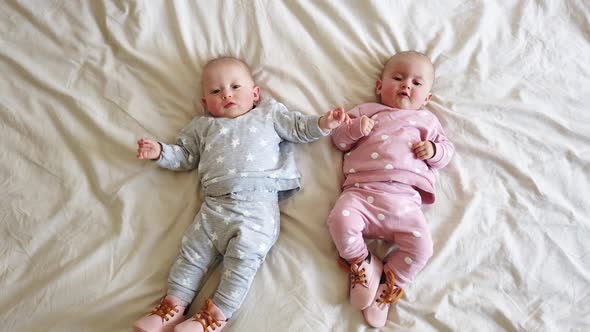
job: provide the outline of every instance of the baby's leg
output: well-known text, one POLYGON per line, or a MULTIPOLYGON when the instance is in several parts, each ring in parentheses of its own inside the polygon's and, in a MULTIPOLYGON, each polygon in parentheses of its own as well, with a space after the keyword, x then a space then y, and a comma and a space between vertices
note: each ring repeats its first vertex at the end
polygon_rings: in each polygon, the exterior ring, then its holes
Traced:
POLYGON ((213 297, 213 301, 224 314, 226 318, 230 318, 233 314, 242 304, 258 269, 278 237, 280 212, 276 200, 272 201, 248 202, 237 202, 234 210, 236 213, 232 216, 237 221, 230 221, 236 226, 230 229, 231 233, 224 256, 222 274, 220 284, 213 297))
POLYGON ((168 294, 178 298, 187 304, 191 303, 201 285, 202 280, 207 271, 220 255, 212 244, 207 232, 207 207, 205 202, 200 211, 195 218, 194 222, 186 229, 182 239, 180 253, 173 265, 170 271, 168 281, 168 294))
POLYGON ((368 256, 368 250, 363 237, 363 232, 366 225, 365 210, 359 190, 355 188, 351 188, 344 191, 338 199, 328 218, 327 223, 333 240, 340 256, 350 262, 363 259, 368 256))
POLYGON ((433 245, 430 233, 425 219, 419 205, 405 199, 403 206, 399 210, 402 214, 395 230, 394 240, 398 249, 394 251, 386 258, 384 271, 392 271, 395 276, 395 284, 403 289, 407 283, 413 280, 418 273, 423 269, 433 252, 433 245))

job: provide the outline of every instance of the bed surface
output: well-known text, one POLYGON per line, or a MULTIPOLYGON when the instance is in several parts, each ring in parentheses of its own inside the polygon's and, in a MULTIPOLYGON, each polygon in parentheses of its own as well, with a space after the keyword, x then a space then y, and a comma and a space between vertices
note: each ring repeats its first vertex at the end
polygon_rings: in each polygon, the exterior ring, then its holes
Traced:
MULTIPOLYGON (((347 108, 375 99, 374 86, 384 61, 397 51, 413 49, 425 52, 435 63, 437 77, 428 109, 437 115, 458 150, 453 161, 439 173, 436 204, 423 207, 434 239, 434 256, 389 316, 385 331, 590 331, 590 4, 586 1, 269 1, 0 1, 0 331, 130 331, 132 323, 157 303, 165 290, 168 271, 177 254, 183 230, 190 224, 202 201, 197 171, 176 174, 135 158, 136 140, 143 136, 171 142, 192 117, 200 115, 200 68, 210 58, 229 54, 249 62, 265 97, 274 97, 293 111, 319 115, 340 104, 347 108)), ((303 181, 302 191, 281 204, 281 236, 257 274, 243 307, 236 314, 226 331, 369 331, 361 315, 348 304, 348 279, 335 262, 337 254, 324 222, 340 191, 342 154, 325 138, 314 143, 296 146, 297 162, 303 181)), ((195 301, 195 310, 211 295, 219 279, 219 268, 213 272, 195 301)), ((370 242, 380 256, 388 249, 385 243, 370 242)))

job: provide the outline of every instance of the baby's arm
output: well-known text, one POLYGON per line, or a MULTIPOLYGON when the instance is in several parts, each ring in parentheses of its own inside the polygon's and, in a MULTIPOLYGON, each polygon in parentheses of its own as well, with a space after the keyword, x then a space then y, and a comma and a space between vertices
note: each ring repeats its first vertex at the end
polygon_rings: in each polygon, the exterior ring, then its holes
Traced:
POLYGON ((428 140, 415 143, 412 148, 417 158, 426 162, 430 167, 438 169, 446 166, 450 161, 455 151, 455 147, 448 139, 440 123, 436 120, 435 130, 429 131, 428 140))
POLYGON ((271 113, 272 112, 275 131, 282 139, 292 142, 301 143, 306 143, 314 141, 329 134, 330 129, 324 130, 320 125, 334 125, 335 119, 327 119, 323 120, 318 116, 314 115, 308 116, 298 112, 291 112, 282 104, 278 102, 274 102, 272 105, 271 113))
POLYGON ((368 136, 374 127, 375 121, 366 116, 361 114, 359 107, 355 107, 347 113, 349 120, 339 127, 333 130, 332 135, 332 139, 337 148, 343 151, 347 151, 360 139, 365 136, 368 136))
POLYGON ((137 158, 142 159, 155 160, 161 167, 173 170, 190 170, 196 168, 199 160, 198 139, 196 132, 193 121, 191 124, 182 130, 177 139, 176 144, 166 144, 150 139, 140 138, 137 143, 138 145, 137 158))

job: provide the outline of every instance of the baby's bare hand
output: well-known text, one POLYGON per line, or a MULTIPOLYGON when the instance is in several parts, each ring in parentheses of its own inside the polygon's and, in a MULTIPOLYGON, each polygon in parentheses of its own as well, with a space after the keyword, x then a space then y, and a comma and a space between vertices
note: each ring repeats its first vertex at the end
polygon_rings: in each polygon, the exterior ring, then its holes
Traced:
POLYGON ((322 130, 330 130, 338 127, 344 123, 348 123, 351 121, 348 115, 341 106, 337 108, 332 110, 331 110, 324 115, 320 119, 319 125, 322 130))
POLYGON ((415 143, 412 146, 412 150, 416 157, 420 160, 426 160, 432 158, 434 155, 434 148, 433 144, 429 141, 423 141, 415 143))
POLYGON ((361 118, 361 134, 362 132, 363 136, 368 136, 374 128, 376 121, 364 115, 361 118))
POLYGON ((148 139, 140 138, 137 142, 138 145, 137 156, 138 159, 156 159, 160 157, 161 149, 160 144, 156 141, 148 139))

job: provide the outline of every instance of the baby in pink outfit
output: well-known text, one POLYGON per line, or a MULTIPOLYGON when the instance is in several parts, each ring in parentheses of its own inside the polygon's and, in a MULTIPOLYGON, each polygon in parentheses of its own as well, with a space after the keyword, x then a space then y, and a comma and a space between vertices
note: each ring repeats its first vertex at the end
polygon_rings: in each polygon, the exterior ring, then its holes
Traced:
POLYGON ((362 311, 367 323, 374 327, 384 326, 390 306, 403 295, 403 289, 423 268, 432 254, 433 246, 427 223, 421 210, 421 204, 433 204, 436 170, 447 165, 454 154, 454 146, 447 138, 440 123, 434 114, 421 108, 433 97, 430 92, 434 79, 434 67, 428 57, 418 52, 409 51, 396 54, 387 61, 382 72, 381 79, 376 81, 376 93, 381 103, 367 103, 359 105, 347 112, 352 121, 334 130, 332 138, 337 148, 345 152, 343 163, 344 178, 343 191, 328 218, 329 229, 345 268, 350 272, 350 295, 352 305, 362 311), (370 253, 365 243, 364 238, 376 238, 395 243, 397 248, 382 261, 370 253))

